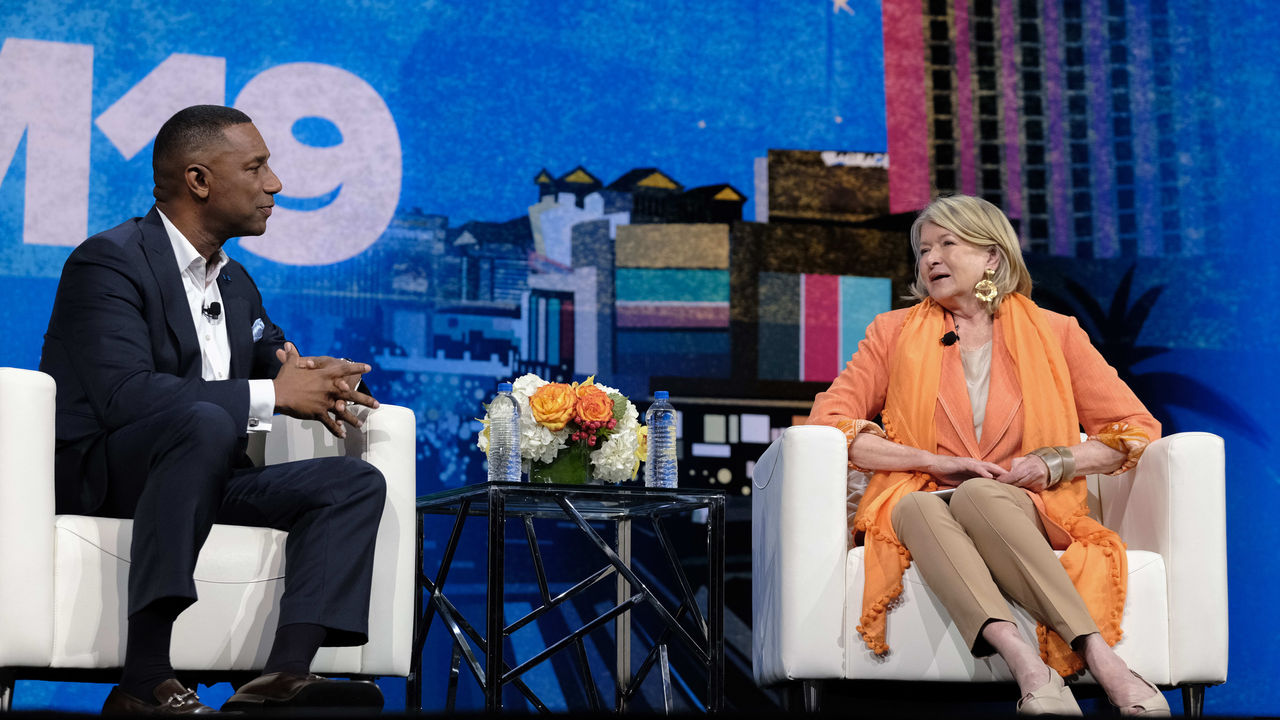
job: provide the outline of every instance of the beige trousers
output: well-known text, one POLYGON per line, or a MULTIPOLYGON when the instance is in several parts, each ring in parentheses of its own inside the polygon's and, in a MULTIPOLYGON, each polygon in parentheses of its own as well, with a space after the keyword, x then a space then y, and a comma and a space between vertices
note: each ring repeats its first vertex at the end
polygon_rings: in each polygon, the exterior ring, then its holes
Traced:
POLYGON ((1069 642, 1098 630, 1085 605, 1050 546, 1036 508, 1024 490, 986 478, 975 478, 962 483, 952 495, 949 504, 933 494, 918 491, 905 496, 893 509, 892 522, 897 536, 910 552, 926 583, 946 608, 975 656, 989 655, 994 651, 979 634, 989 621, 1015 621, 1002 591, 1069 642))

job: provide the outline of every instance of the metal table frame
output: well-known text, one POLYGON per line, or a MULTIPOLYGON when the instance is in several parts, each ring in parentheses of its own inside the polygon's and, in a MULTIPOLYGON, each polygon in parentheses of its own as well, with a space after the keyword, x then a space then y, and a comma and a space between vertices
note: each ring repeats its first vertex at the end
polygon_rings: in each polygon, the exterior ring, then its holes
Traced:
POLYGON ((409 710, 422 709, 422 652, 434 617, 438 614, 453 638, 447 705, 453 711, 460 668, 464 662, 483 690, 486 712, 502 709, 502 688, 511 684, 542 713, 549 710, 520 678, 525 672, 562 650, 572 649, 592 710, 600 710, 604 704, 589 671, 583 636, 613 620, 616 628, 616 711, 624 709, 655 664, 663 678, 664 702, 669 713, 672 705, 667 644, 677 640, 707 671, 706 710, 722 710, 724 690, 724 652, 723 629, 725 539, 723 491, 605 486, 575 486, 493 482, 467 486, 417 499, 418 563, 414 647, 406 699, 409 710), (502 657, 505 638, 611 575, 616 577, 616 605, 513 668, 502 657), (560 594, 551 596, 533 524, 535 517, 570 521, 603 555, 607 564, 560 594), (445 587, 465 522, 469 516, 488 516, 486 610, 481 632, 461 614, 445 594, 445 587), (505 592, 504 553, 505 529, 509 518, 522 520, 542 603, 526 616, 506 624, 503 610, 505 592), (666 516, 690 513, 701 508, 707 510, 708 594, 705 618, 663 524, 666 516), (678 607, 670 610, 631 566, 631 525, 636 519, 649 519, 679 586, 678 607), (640 604, 651 606, 663 623, 662 630, 641 666, 632 675, 630 610, 640 604), (422 535, 425 514, 454 515, 453 527, 434 579, 422 567, 422 535), (610 546, 591 525, 591 521, 613 521, 616 541, 610 546), (483 663, 473 650, 472 641, 484 656, 483 663), (495 639, 496 651, 491 653, 489 639, 495 639))

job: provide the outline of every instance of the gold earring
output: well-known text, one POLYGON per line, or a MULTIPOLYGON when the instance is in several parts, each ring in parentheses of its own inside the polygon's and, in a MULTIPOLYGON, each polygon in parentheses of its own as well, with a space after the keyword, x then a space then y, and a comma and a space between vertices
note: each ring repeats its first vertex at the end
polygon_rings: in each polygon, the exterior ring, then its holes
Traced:
POLYGON ((974 289, 974 294, 977 299, 989 304, 996 299, 998 292, 998 288, 992 279, 995 273, 994 269, 986 269, 984 278, 976 283, 974 289))

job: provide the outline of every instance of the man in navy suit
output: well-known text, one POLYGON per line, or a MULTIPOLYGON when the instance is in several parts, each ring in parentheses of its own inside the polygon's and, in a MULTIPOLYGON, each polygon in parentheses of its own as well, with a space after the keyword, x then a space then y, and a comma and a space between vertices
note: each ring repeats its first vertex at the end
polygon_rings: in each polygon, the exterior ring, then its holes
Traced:
POLYGON ((351 458, 328 458, 257 468, 244 455, 248 432, 269 430, 273 413, 321 421, 337 437, 346 435, 341 422, 360 425, 348 403, 376 407, 378 402, 355 387, 368 365, 324 357, 302 357, 263 310, 260 292, 244 268, 221 251, 228 238, 263 234, 281 183, 269 166, 267 146, 247 115, 221 106, 194 106, 172 116, 156 135, 153 156, 155 206, 148 213, 88 239, 72 252, 63 269, 40 362, 57 383, 56 511, 133 519, 126 654, 122 678, 105 703, 103 713, 180 714, 213 712, 177 680, 169 661, 172 623, 197 597, 192 575, 197 555, 214 522, 271 527, 288 531, 285 587, 274 643, 262 675, 239 689, 222 709, 253 710, 285 706, 382 705, 376 685, 319 678, 309 671, 318 647, 365 644, 374 542, 385 499, 385 480, 373 466, 351 458))

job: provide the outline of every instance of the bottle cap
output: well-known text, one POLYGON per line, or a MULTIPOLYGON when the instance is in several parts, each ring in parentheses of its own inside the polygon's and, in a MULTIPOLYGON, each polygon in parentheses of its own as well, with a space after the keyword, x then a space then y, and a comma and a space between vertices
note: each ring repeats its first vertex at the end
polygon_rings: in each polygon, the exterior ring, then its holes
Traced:
POLYGON ((669 395, 668 391, 662 390, 658 390, 660 391, 655 391, 654 396, 655 400, 659 400, 668 399, 669 395))
POLYGON ((500 382, 498 388, 498 392, 512 392, 513 387, 511 382, 500 382))

